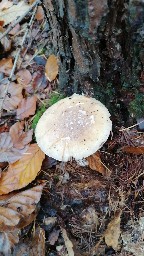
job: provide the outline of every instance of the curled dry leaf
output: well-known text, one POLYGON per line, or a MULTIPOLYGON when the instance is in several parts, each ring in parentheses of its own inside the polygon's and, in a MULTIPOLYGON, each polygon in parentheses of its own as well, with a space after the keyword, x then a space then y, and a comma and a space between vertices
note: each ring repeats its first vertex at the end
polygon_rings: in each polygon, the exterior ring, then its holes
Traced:
POLYGON ((65 243, 66 249, 67 247, 68 255, 70 256, 74 256, 73 245, 71 241, 69 239, 67 235, 67 233, 65 229, 63 228, 61 228, 62 235, 65 243))
POLYGON ((18 122, 11 126, 10 130, 10 134, 14 147, 19 149, 23 149, 27 144, 31 142, 33 133, 33 130, 30 130, 26 132, 23 131, 24 127, 24 122, 22 121, 23 122, 18 122))
POLYGON ((37 227, 32 236, 31 239, 25 239, 23 243, 20 243, 15 247, 13 255, 18 256, 22 256, 26 255, 33 256, 45 256, 45 232, 42 228, 38 227, 37 227))
POLYGON ((13 163, 20 159, 23 155, 28 149, 28 146, 26 146, 22 149, 18 149, 14 147, 10 134, 7 132, 5 132, 0 134, 0 162, 6 162, 13 163))
POLYGON ((8 59, 4 58, 0 61, 0 72, 4 73, 4 74, 9 76, 11 72, 13 66, 12 59, 13 58, 6 58, 8 59))
POLYGON ((29 9, 29 5, 24 2, 25 1, 20 1, 17 5, 13 5, 9 8, 5 10, 0 11, 0 21, 4 21, 4 25, 6 25, 15 20, 16 20, 16 18, 25 14, 29 9))
POLYGON ((34 180, 40 170, 42 163, 43 160, 45 156, 44 154, 37 145, 38 144, 31 144, 28 149, 26 153, 23 155, 21 159, 14 163, 9 165, 9 167, 7 171, 2 173, 2 176, 0 180, 0 195, 9 193, 10 192, 24 187, 34 180))
POLYGON ((109 169, 105 167, 101 160, 100 155, 99 151, 98 153, 97 151, 96 153, 88 157, 87 159, 89 167, 93 170, 95 170, 100 173, 104 176, 109 176, 111 173, 109 169))
POLYGON ((11 248, 16 244, 19 242, 19 230, 15 229, 17 230, 5 232, 0 232, 0 242, 1 240, 0 247, 0 253, 2 253, 2 255, 11 255, 11 248))
POLYGON ((16 75, 18 83, 22 85, 23 85, 23 87, 27 86, 31 81, 32 77, 30 71, 26 69, 23 69, 19 71, 19 73, 18 71, 16 75))
POLYGON ((7 196, 9 198, 2 201, 0 201, 0 230, 3 231, 9 231, 10 229, 13 230, 18 228, 21 220, 24 219, 28 218, 35 210, 36 209, 36 205, 39 201, 41 197, 43 186, 44 188, 44 183, 43 185, 39 185, 32 188, 16 194, 11 196, 11 194, 7 196))
POLYGON ((104 235, 105 237, 105 241, 107 245, 112 247, 115 250, 117 250, 118 245, 118 241, 120 236, 121 231, 120 230, 120 221, 121 213, 123 212, 119 211, 115 216, 114 219, 111 220, 110 223, 109 223, 104 235))
POLYGON ((54 55, 50 55, 48 59, 47 60, 45 68, 45 74, 47 78, 50 82, 54 80, 56 77, 58 73, 58 61, 56 56, 54 55))
POLYGON ((0 91, 1 99, 0 101, 2 101, 3 100, 3 102, 2 107, 0 102, 0 106, 4 109, 8 111, 10 111, 16 109, 18 105, 21 101, 23 97, 22 96, 22 86, 13 82, 11 82, 8 87, 8 91, 5 97, 5 92, 7 85, 2 84, 1 86, 0 84, 0 91), (4 100, 3 99, 4 98, 4 100))
POLYGON ((23 120, 23 119, 35 114, 36 107, 37 97, 35 96, 31 96, 33 97, 29 97, 26 99, 22 99, 22 100, 19 105, 17 111, 17 118, 21 120, 23 120))

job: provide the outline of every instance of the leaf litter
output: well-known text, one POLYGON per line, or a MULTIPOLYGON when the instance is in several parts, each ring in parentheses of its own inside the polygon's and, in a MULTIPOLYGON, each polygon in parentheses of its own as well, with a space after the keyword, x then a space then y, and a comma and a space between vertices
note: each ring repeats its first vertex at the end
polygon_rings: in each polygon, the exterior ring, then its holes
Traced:
POLYGON ((2 175, 0 181, 0 194, 6 194, 14 190, 16 190, 24 187, 34 180, 40 170, 42 163, 43 160, 45 156, 41 149, 37 146, 36 142, 35 144, 31 144, 28 149, 19 160, 13 163, 9 164, 8 170, 2 173, 2 175))
POLYGON ((5 132, 0 134, 0 162, 4 162, 13 163, 20 159, 23 155, 28 149, 28 147, 27 145, 21 149, 16 148, 13 143, 12 140, 11 136, 10 136, 9 132, 5 132))
MULTIPOLYGON (((46 48, 47 33, 40 26, 44 28, 45 19, 41 6, 39 6, 33 23, 29 28, 27 40, 22 44, 22 48, 16 64, 16 68, 6 94, 4 92, 8 83, 8 78, 11 74, 17 50, 17 46, 21 44, 29 19, 25 19, 24 24, 18 23, 15 31, 11 31, 8 36, 4 37, 2 42, 5 52, 12 50, 0 62, 0 72, 2 76, 0 83, 0 104, 2 112, 0 130, 0 160, 1 164, 0 191, 2 195, 0 201, 0 209, 1 243, 0 252, 13 255, 11 249, 12 247, 14 255, 22 255, 26 254, 35 255, 45 255, 45 253, 56 255, 84 255, 91 256, 93 247, 96 255, 116 255, 123 256, 132 253, 141 255, 143 246, 139 229, 141 225, 141 213, 143 197, 143 167, 144 163, 143 148, 144 135, 135 129, 115 128, 113 139, 108 141, 101 150, 88 158, 88 166, 79 166, 74 160, 62 166, 53 159, 47 158, 48 164, 43 163, 44 155, 35 143, 32 127, 33 120, 37 120, 47 107, 56 102, 50 91, 57 91, 58 75, 58 57, 46 48), (43 190, 43 185, 35 185, 44 180, 47 184, 43 190), (135 233, 140 234, 135 244, 133 242, 135 233), (137 218, 137 222, 132 222, 132 216, 137 218), (38 205, 41 197, 41 206, 38 205)), ((0 4, 0 10, 2 14, 1 25, 1 36, 8 27, 13 27, 19 8, 22 16, 30 6, 23 1, 13 5, 13 1, 3 0, 0 4), (21 3, 24 8, 20 8, 21 3)), ((36 1, 30 1, 31 5, 36 1)))

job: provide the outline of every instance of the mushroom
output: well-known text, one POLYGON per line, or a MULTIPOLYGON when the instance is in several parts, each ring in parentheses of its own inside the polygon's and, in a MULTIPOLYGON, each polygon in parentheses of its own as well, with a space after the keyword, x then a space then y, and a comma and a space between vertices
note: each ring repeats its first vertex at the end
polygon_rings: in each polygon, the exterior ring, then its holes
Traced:
POLYGON ((110 119, 110 114, 107 108, 98 100, 81 95, 73 94, 73 96, 62 99, 47 109, 39 120, 39 121, 36 127, 35 134, 37 142, 42 151, 47 155, 57 160, 65 162, 69 161, 73 158, 76 160, 80 160, 91 155, 97 151, 105 142, 108 138, 111 130, 112 130, 112 123, 110 119))

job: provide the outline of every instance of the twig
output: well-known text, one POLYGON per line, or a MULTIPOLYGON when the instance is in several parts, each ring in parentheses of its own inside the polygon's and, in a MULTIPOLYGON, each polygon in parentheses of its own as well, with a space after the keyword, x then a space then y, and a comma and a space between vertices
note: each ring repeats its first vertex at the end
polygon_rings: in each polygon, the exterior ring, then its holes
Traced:
POLYGON ((32 15, 31 19, 27 28, 23 37, 21 45, 17 52, 14 62, 14 64, 10 74, 8 83, 7 84, 5 89, 3 98, 1 102, 1 107, 0 112, 2 112, 3 103, 6 97, 8 90, 8 88, 11 82, 11 79, 15 71, 17 62, 22 48, 25 40, 27 36, 29 29, 29 28, 32 24, 33 20, 34 19, 37 8, 37 6, 36 6, 32 15))
POLYGON ((20 17, 9 27, 7 29, 0 37, 0 40, 8 34, 20 21, 21 23, 21 21, 34 7, 40 3, 42 2, 40 0, 36 0, 24 14, 20 17))
POLYGON ((100 162, 105 168, 108 172, 109 176, 111 174, 111 170, 99 159, 100 162))
POLYGON ((118 130, 121 131, 128 130, 139 125, 140 124, 144 122, 144 120, 142 120, 142 121, 129 127, 118 130))

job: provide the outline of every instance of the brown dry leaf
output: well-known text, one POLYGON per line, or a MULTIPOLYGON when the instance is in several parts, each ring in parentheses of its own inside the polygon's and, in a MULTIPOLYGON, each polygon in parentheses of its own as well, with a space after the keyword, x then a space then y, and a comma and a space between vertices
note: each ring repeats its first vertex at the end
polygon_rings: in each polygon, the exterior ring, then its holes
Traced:
POLYGON ((6 25, 15 20, 16 20, 17 17, 22 16, 28 11, 30 6, 23 1, 19 1, 17 5, 13 5, 7 9, 5 10, 1 10, 0 13, 0 21, 4 21, 4 25, 6 25))
POLYGON ((2 0, 0 4, 0 10, 3 10, 9 8, 13 5, 13 2, 12 2, 8 0, 2 0))
MULTIPOLYGON (((1 43, 3 46, 5 52, 6 50, 6 52, 10 50, 11 48, 11 40, 7 38, 7 36, 6 36, 1 39, 1 43)), ((1 31, 0 33, 0 37, 2 35, 1 31)))
POLYGON ((96 153, 88 157, 87 159, 89 167, 93 170, 95 170, 100 173, 104 176, 109 176, 111 174, 110 170, 109 170, 105 167, 101 161, 100 154, 101 153, 97 152, 96 153))
POLYGON ((40 6, 39 5, 36 13, 35 18, 39 21, 44 19, 44 12, 42 7, 40 6))
POLYGON ((26 86, 31 82, 32 78, 30 71, 26 69, 23 69, 19 71, 19 73, 18 71, 16 75, 18 83, 24 85, 22 86, 26 86))
POLYGON ((58 60, 56 56, 54 55, 50 55, 50 56, 47 60, 45 68, 45 74, 47 78, 50 82, 54 80, 56 77, 58 73, 58 60))
POLYGON ((119 211, 115 216, 114 219, 111 220, 110 223, 109 223, 104 235, 105 239, 105 243, 109 246, 110 246, 115 250, 117 250, 118 245, 118 241, 120 236, 121 231, 120 230, 120 222, 121 218, 120 220, 121 214, 123 212, 119 211))
MULTIPOLYGON (((9 33, 11 35, 16 35, 20 30, 20 24, 19 23, 17 24, 16 25, 9 33)), ((13 26, 14 21, 12 24, 13 26)), ((10 23, 10 25, 11 25, 11 24, 10 23)))
POLYGON ((2 21, 0 21, 0 29, 1 31, 3 24, 4 26, 4 22, 2 21))
MULTIPOLYGON (((33 74, 32 84, 31 85, 33 89, 33 90, 37 91, 41 90, 40 91, 44 89, 46 86, 47 88, 48 82, 44 74, 36 72, 33 74)), ((27 91, 29 91, 28 85, 26 88, 27 91)))
POLYGON ((33 236, 29 239, 25 239, 23 243, 20 243, 15 247, 13 255, 16 256, 23 256, 27 255, 32 256, 45 256, 45 232, 43 228, 37 227, 35 231, 34 229, 33 236))
POLYGON ((26 217, 28 218, 22 218, 17 226, 20 230, 21 229, 27 226, 33 222, 35 219, 36 221, 36 217, 38 213, 38 209, 36 208, 34 212, 33 212, 28 216, 26 217))
POLYGON ((9 193, 10 192, 24 187, 34 180, 40 170, 42 164, 43 158, 44 160, 45 155, 40 149, 37 144, 31 144, 28 149, 26 153, 23 155, 21 159, 14 163, 9 165, 9 167, 7 171, 2 173, 2 176, 0 180, 0 195, 9 193))
POLYGON ((18 149, 13 146, 13 144, 10 134, 7 132, 5 132, 0 134, 0 162, 6 162, 13 163, 20 159, 23 155, 28 150, 28 146, 26 146, 26 147, 22 149, 18 149))
POLYGON ((0 72, 4 73, 4 74, 9 76, 11 72, 13 66, 12 59, 13 58, 6 58, 8 59, 4 58, 1 60, 0 61, 0 72))
POLYGON ((24 127, 24 122, 22 121, 23 122, 18 122, 11 126, 10 131, 9 131, 14 147, 19 149, 23 149, 27 144, 31 142, 33 133, 33 130, 32 129, 26 132, 23 131, 24 127))
POLYGON ((0 247, 0 253, 2 253, 2 255, 11 255, 11 248, 16 244, 19 242, 19 232, 20 232, 17 228, 16 230, 9 232, 0 232, 0 242, 1 240, 0 247))
POLYGON ((19 227, 21 219, 25 219, 29 217, 35 210, 36 209, 36 205, 39 201, 41 197, 42 191, 45 184, 42 184, 18 193, 14 195, 11 196, 11 194, 8 195, 8 199, 2 200, 0 200, 0 230, 3 231, 9 231, 9 230, 14 228, 14 229, 19 227))
POLYGON ((61 229, 62 235, 65 243, 66 249, 67 247, 68 255, 70 256, 74 256, 73 245, 71 241, 69 239, 67 235, 67 233, 65 229, 61 227, 61 229))
POLYGON ((7 85, 1 84, 0 87, 0 94, 2 99, 0 101, 0 106, 4 109, 8 111, 10 111, 16 109, 18 105, 21 101, 23 97, 22 96, 22 86, 13 82, 12 81, 9 85, 7 94, 6 95, 5 97, 5 92, 7 85), (2 105, 1 102, 4 97, 4 100, 2 105))
POLYGON ((140 154, 144 154, 144 147, 142 146, 137 147, 129 146, 125 146, 121 149, 122 151, 123 152, 130 153, 138 155, 140 154))
POLYGON ((17 118, 23 120, 25 118, 29 117, 30 115, 34 115, 36 110, 36 106, 37 98, 36 96, 31 96, 33 97, 29 97, 26 99, 22 99, 22 100, 19 105, 17 111, 17 118))

